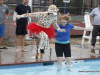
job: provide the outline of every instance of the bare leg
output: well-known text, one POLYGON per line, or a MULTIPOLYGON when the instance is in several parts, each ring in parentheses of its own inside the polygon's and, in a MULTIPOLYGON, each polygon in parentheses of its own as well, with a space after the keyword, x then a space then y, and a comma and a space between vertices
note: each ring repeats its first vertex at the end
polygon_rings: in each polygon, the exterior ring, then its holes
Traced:
POLYGON ((0 45, 1 47, 2 38, 1 36, 0 39, 0 45))
POLYGON ((91 46, 91 49, 94 49, 94 46, 91 46))
POLYGON ((67 57, 65 58, 66 62, 66 67, 69 72, 71 68, 71 57, 67 57))
POLYGON ((95 51, 94 46, 91 46, 91 53, 95 53, 95 51))
MULTIPOLYGON (((0 39, 0 45, 1 47, 2 38, 1 36, 0 39)), ((1 49, 0 51, 1 53, 1 49)))
POLYGON ((57 71, 60 71, 62 68, 62 63, 63 57, 57 57, 57 71))
POLYGON ((24 49, 24 45, 25 39, 25 35, 21 35, 21 39, 22 49, 21 51, 27 52, 28 51, 24 49))
POLYGON ((16 52, 19 52, 19 47, 18 49, 19 43, 19 35, 16 35, 15 41, 16 43, 16 52))

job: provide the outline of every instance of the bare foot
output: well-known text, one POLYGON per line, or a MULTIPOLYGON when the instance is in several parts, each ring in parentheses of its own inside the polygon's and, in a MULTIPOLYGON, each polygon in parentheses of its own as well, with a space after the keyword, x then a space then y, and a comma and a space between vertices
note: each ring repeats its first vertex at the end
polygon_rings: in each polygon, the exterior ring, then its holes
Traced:
POLYGON ((92 51, 94 48, 94 46, 91 46, 92 51))
POLYGON ((19 52, 19 49, 17 49, 16 52, 19 52))
POLYGON ((95 53, 95 49, 92 45, 91 49, 91 53, 95 53))
POLYGON ((29 52, 27 50, 23 49, 20 51, 25 52, 29 52))

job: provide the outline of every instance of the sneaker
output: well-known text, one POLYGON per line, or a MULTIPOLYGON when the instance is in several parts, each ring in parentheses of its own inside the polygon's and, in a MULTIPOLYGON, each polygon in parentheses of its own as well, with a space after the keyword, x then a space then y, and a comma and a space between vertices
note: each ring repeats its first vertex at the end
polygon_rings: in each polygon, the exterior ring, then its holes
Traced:
POLYGON ((37 49, 36 51, 36 59, 38 59, 39 54, 37 49))
POLYGON ((1 48, 0 49, 7 49, 7 47, 3 47, 1 48))
POLYGON ((45 53, 44 49, 40 49, 40 51, 41 55, 45 55, 45 53))

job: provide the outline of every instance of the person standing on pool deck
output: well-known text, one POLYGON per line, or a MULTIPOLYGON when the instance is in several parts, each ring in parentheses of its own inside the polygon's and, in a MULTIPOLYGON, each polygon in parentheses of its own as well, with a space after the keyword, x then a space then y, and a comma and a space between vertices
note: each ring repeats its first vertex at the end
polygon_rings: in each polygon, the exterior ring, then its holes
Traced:
POLYGON ((91 52, 95 53, 93 52, 95 52, 95 47, 94 49, 96 41, 96 38, 98 34, 98 31, 100 35, 100 3, 99 3, 97 8, 94 8, 90 14, 90 21, 93 27, 92 35, 91 48, 91 52), (94 17, 94 21, 92 20, 94 17))
POLYGON ((66 14, 62 16, 61 15, 59 12, 59 18, 58 19, 60 22, 61 23, 57 25, 61 28, 59 29, 64 29, 67 31, 65 32, 59 32, 59 31, 55 29, 56 40, 55 44, 55 48, 57 59, 57 71, 59 72, 60 71, 62 67, 63 54, 64 52, 66 63, 66 67, 69 72, 71 68, 71 54, 70 41, 70 30, 73 29, 78 30, 82 30, 86 29, 81 27, 75 26, 69 23, 71 20, 70 16, 67 15, 69 14, 66 14))
MULTIPOLYGON (((0 0, 0 45, 1 47, 2 38, 4 35, 5 23, 6 23, 8 18, 9 18, 10 14, 8 6, 7 7, 4 3, 3 5, 4 1, 5 0, 0 0), (5 14, 7 14, 7 17, 5 19, 5 14)), ((1 49, 0 51, 1 53, 1 49)))
POLYGON ((13 24, 15 28, 16 26, 16 39, 15 37, 16 45, 16 52, 19 52, 18 43, 19 45, 19 37, 21 34, 21 41, 22 47, 21 51, 27 52, 28 51, 24 49, 24 46, 25 36, 27 33, 26 26, 28 23, 28 19, 30 23, 31 21, 30 22, 30 17, 28 18, 23 18, 16 20, 16 17, 14 17, 18 14, 19 15, 27 13, 31 13, 31 9, 29 5, 28 4, 29 0, 23 0, 23 3, 18 4, 16 7, 13 18, 13 24))

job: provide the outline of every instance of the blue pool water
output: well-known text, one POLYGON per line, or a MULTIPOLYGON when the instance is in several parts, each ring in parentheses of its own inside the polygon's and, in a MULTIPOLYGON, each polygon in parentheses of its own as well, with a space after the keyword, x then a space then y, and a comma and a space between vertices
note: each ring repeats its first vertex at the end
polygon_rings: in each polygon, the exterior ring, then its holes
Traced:
POLYGON ((57 68, 56 63, 57 62, 45 63, 31 64, 16 65, 8 66, 0 66, 0 75, 100 75, 100 59, 96 60, 97 59, 93 60, 76 60, 78 61, 74 60, 70 62, 72 62, 72 70, 71 68, 72 72, 67 71, 65 67, 65 62, 63 62, 63 67, 61 71, 59 72, 56 71, 57 68))

